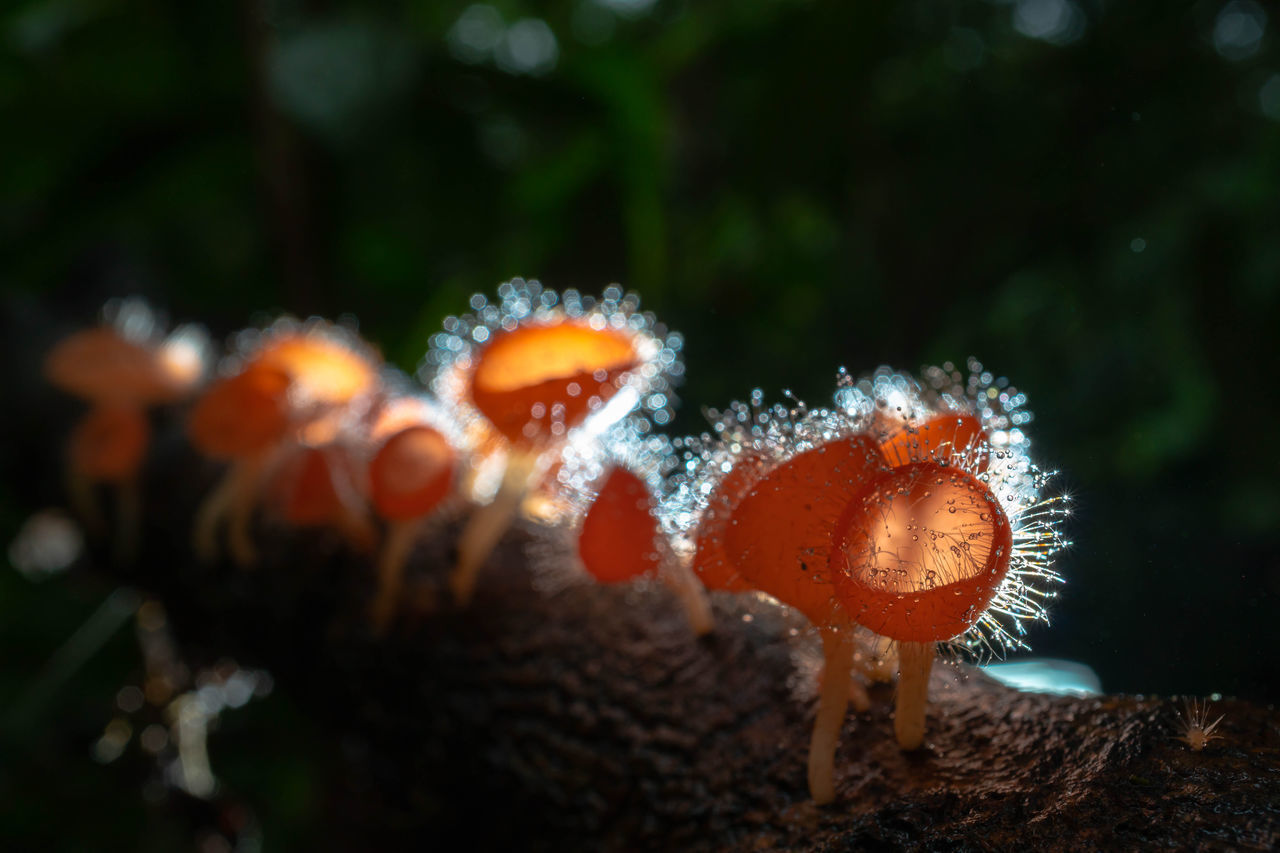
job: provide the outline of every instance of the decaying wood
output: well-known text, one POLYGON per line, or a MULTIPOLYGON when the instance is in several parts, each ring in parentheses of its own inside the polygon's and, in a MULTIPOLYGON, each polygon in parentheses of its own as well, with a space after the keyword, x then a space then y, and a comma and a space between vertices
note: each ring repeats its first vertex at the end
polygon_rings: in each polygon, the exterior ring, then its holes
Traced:
POLYGON ((746 596, 715 595, 716 632, 695 640, 676 601, 663 587, 602 587, 581 583, 545 593, 529 569, 528 548, 544 534, 533 528, 512 530, 484 571, 474 602, 464 611, 451 606, 444 585, 456 524, 423 541, 411 562, 412 602, 388 638, 374 639, 365 616, 374 589, 371 557, 349 553, 335 536, 258 525, 264 560, 253 570, 195 563, 188 546, 192 514, 218 472, 184 447, 171 423, 147 467, 143 548, 133 567, 111 565, 107 546, 95 549, 95 569, 147 590, 165 602, 184 648, 197 661, 232 655, 246 665, 262 666, 333 737, 324 745, 346 769, 350 795, 332 813, 334 849, 424 849, 435 840, 468 838, 472 848, 757 850, 1253 848, 1280 846, 1280 714, 1245 702, 1219 701, 1221 738, 1197 753, 1175 739, 1178 707, 1172 700, 1124 696, 1079 699, 1013 691, 962 665, 935 668, 926 748, 908 755, 897 750, 892 733, 892 688, 875 687, 870 711, 848 717, 837 756, 837 802, 819 810, 806 795, 805 760, 815 696, 816 639, 790 611, 746 596))

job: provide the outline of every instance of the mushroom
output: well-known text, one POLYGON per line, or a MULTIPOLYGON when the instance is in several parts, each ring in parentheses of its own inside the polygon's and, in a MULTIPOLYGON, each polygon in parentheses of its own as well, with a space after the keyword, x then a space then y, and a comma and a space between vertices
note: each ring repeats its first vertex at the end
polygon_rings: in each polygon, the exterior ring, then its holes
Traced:
POLYGON ((663 535, 654 512, 654 497, 650 488, 640 476, 623 466, 611 465, 598 478, 596 494, 580 524, 577 536, 577 554, 584 569, 600 583, 621 583, 645 576, 657 576, 673 591, 684 607, 694 634, 702 635, 712 631, 714 623, 704 589, 685 563, 678 559, 663 535))
POLYGON ((174 403, 185 397, 204 375, 206 340, 202 331, 190 326, 180 327, 165 338, 160 334, 156 317, 141 300, 129 299, 107 304, 102 325, 75 333, 59 341, 44 361, 44 377, 56 387, 88 402, 91 408, 72 434, 67 467, 68 492, 78 513, 90 529, 102 530, 102 516, 94 495, 94 484, 109 483, 118 495, 116 553, 121 562, 130 560, 136 546, 138 505, 136 481, 151 436, 146 408, 174 403))
POLYGON ((824 663, 808 762, 808 784, 814 800, 821 805, 834 800, 834 751, 851 695, 862 710, 870 705, 864 690, 850 677, 858 648, 856 635, 838 610, 828 568, 831 532, 849 500, 886 469, 875 443, 865 435, 850 434, 802 451, 765 473, 733 508, 720 548, 745 582, 800 610, 820 631, 824 663))
POLYGON ((244 567, 256 560, 256 551, 249 537, 249 525, 261 479, 274 451, 286 435, 289 428, 288 393, 291 383, 290 375, 279 368, 263 365, 250 365, 241 372, 214 382, 197 401, 189 416, 187 433, 192 445, 206 456, 229 463, 229 468, 218 484, 202 503, 196 515, 193 542, 195 554, 207 562, 217 558, 217 528, 225 519, 228 525, 228 547, 235 560, 244 567))
POLYGON ((1009 520, 996 497, 974 474, 935 462, 914 462, 897 468, 874 481, 845 508, 835 530, 828 566, 843 610, 859 624, 898 643, 899 672, 894 731, 902 749, 917 749, 923 741, 928 682, 937 643, 962 635, 978 621, 1005 580, 1012 553, 1012 532, 1009 520))
POLYGON ((950 364, 923 370, 923 383, 884 367, 855 384, 843 379, 835 400, 847 416, 869 418, 883 455, 894 467, 848 504, 835 531, 829 566, 844 613, 865 628, 892 641, 897 650, 899 675, 895 732, 902 749, 915 749, 923 742, 929 672, 939 643, 959 644, 983 655, 1027 646, 1021 639, 1028 621, 1048 621, 1044 603, 1054 594, 1047 587, 1062 580, 1051 566, 1056 553, 1067 545, 1059 524, 1069 512, 1069 496, 1040 497, 1052 475, 1030 463, 1029 442, 1019 426, 1031 420, 1025 396, 970 358, 968 380, 950 364))
POLYGON ((269 507, 287 524, 294 526, 337 529, 355 548, 363 551, 372 548, 377 536, 367 514, 356 462, 350 449, 341 441, 321 446, 293 445, 276 468, 268 476, 269 507))
POLYGON ((820 631, 824 661, 809 759, 809 787, 817 803, 834 799, 834 749, 849 701, 861 710, 870 706, 866 691, 850 672, 868 659, 859 634, 839 610, 827 569, 831 532, 846 504, 868 483, 889 469, 875 441, 863 431, 866 422, 835 411, 763 406, 763 393, 756 391, 749 405, 736 403, 723 412, 709 411, 716 436, 687 441, 684 471, 677 475, 665 511, 671 525, 689 529, 683 547, 694 549, 693 563, 709 586, 733 590, 759 590, 797 609, 820 631))
POLYGON ((425 521, 440 505, 454 488, 459 468, 459 451, 442 430, 420 420, 392 429, 369 464, 370 496, 376 512, 389 523, 378 561, 378 589, 370 611, 375 636, 385 634, 399 601, 404 565, 425 521))
POLYGON ((319 448, 332 443, 346 425, 368 417, 381 393, 380 362, 375 353, 352 332, 315 319, 304 323, 284 318, 262 332, 245 334, 241 348, 246 353, 229 363, 231 370, 198 400, 190 416, 187 432, 194 446, 208 456, 230 462, 229 470, 198 511, 194 534, 195 550, 205 561, 216 558, 217 529, 226 520, 230 554, 242 566, 252 565, 257 555, 248 530, 266 470, 291 456, 290 447, 319 448))
POLYGON ((515 279, 499 288, 500 303, 495 305, 478 295, 472 299, 474 314, 446 319, 444 333, 433 338, 423 369, 441 400, 463 415, 465 431, 482 434, 471 442, 505 455, 500 484, 490 502, 473 513, 460 536, 458 562, 450 581, 456 601, 463 605, 470 599, 480 567, 517 514, 530 488, 542 479, 572 430, 583 429, 595 435, 641 406, 663 423, 669 418, 669 377, 679 375, 678 336, 666 336, 651 315, 639 313, 637 298, 610 286, 598 302, 567 290, 562 297, 535 282, 515 279))
MULTIPOLYGON (((816 803, 834 800, 834 752, 848 699, 865 704, 866 696, 849 672, 859 658, 871 658, 861 644, 861 635, 884 627, 874 611, 847 591, 848 561, 860 553, 849 544, 885 525, 867 506, 878 484, 886 486, 924 467, 945 472, 968 494, 970 484, 992 498, 1002 514, 987 509, 989 533, 968 541, 969 554, 984 544, 995 564, 985 577, 991 594, 966 602, 964 620, 945 624, 943 639, 994 651, 1021 646, 1022 622, 1045 619, 1046 584, 1060 580, 1050 567, 1055 552, 1065 544, 1056 525, 1066 510, 1064 497, 1039 501, 1039 492, 1050 476, 1031 465, 1021 450, 984 470, 982 465, 992 455, 986 436, 956 453, 960 429, 967 421, 947 413, 934 423, 935 410, 912 378, 882 370, 862 385, 842 382, 833 411, 760 407, 762 395, 754 394, 751 408, 737 403, 727 412, 711 412, 718 437, 717 450, 688 453, 686 472, 677 479, 670 515, 695 529, 696 564, 710 567, 713 581, 736 574, 738 579, 799 609, 822 631, 824 670, 809 757, 809 786, 816 803), (925 457, 895 468, 888 463, 900 453, 925 457), (739 460, 744 466, 741 478, 731 476, 739 460)), ((901 743, 911 744, 917 707, 923 708, 919 672, 932 662, 933 646, 908 635, 904 641, 890 631, 882 635, 899 641, 902 704, 897 723, 901 743)), ((980 405, 966 399, 949 406, 949 411, 981 411, 980 405)), ((869 678, 877 675, 873 664, 859 666, 869 678)), ((960 513, 962 502, 942 506, 960 513)))

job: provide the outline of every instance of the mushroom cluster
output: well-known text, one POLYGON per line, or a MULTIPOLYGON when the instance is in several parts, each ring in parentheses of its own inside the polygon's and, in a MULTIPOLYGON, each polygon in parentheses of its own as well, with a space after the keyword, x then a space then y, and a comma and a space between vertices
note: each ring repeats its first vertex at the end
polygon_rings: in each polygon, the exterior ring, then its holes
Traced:
POLYGON ((204 385, 205 359, 190 330, 161 340, 151 322, 113 320, 60 342, 45 362, 49 382, 91 404, 67 451, 71 493, 86 523, 98 518, 90 486, 103 481, 132 490, 151 438, 144 408, 196 397, 183 414, 188 440, 218 478, 196 515, 192 550, 204 561, 221 560, 224 529, 227 556, 245 569, 256 564, 259 538, 270 525, 328 531, 341 546, 371 555, 370 633, 383 636, 397 624, 413 552, 419 541, 457 528, 457 563, 431 596, 464 608, 484 581, 480 571, 505 530, 521 516, 534 525, 532 562, 544 592, 572 583, 615 585, 657 581, 680 603, 696 636, 714 630, 710 593, 764 595, 801 613, 819 634, 824 660, 808 763, 809 792, 819 804, 835 800, 834 759, 848 704, 868 708, 867 682, 897 678, 895 736, 904 750, 924 743, 929 674, 939 649, 964 649, 981 656, 1023 647, 1026 623, 1046 620, 1068 499, 1043 494, 1052 475, 1030 462, 1025 396, 972 360, 963 372, 948 364, 912 376, 884 368, 857 379, 841 371, 831 406, 765 405, 762 393, 709 414, 713 428, 701 436, 670 440, 653 430, 669 422, 682 340, 640 309, 637 297, 610 286, 599 299, 518 279, 500 286, 497 300, 474 296, 469 314, 446 319, 417 372, 429 392, 384 366, 377 352, 344 325, 287 319, 237 336, 211 381, 204 385))

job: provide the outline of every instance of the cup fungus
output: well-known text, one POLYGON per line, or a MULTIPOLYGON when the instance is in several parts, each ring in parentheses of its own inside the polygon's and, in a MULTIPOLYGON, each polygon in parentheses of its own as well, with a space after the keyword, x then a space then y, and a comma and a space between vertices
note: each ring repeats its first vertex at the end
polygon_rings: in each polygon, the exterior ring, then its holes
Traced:
POLYGON ((759 590, 799 610, 820 630, 824 663, 809 758, 809 786, 816 802, 825 803, 834 799, 834 748, 850 699, 862 710, 870 705, 864 687, 850 675, 861 656, 857 634, 840 614, 827 568, 832 530, 848 502, 866 485, 889 469, 874 440, 859 430, 863 423, 833 411, 762 407, 762 395, 756 391, 750 407, 736 403, 726 412, 711 412, 719 446, 707 452, 708 436, 694 445, 704 449, 688 453, 685 472, 677 478, 676 494, 695 497, 674 500, 667 510, 694 528, 695 563, 719 587, 759 590))
POLYGON ((130 559, 136 543, 138 502, 135 483, 151 436, 146 410, 152 406, 172 404, 187 396, 204 374, 206 340, 202 331, 190 326, 180 327, 166 337, 161 335, 156 317, 139 299, 110 302, 103 311, 104 322, 100 326, 75 333, 61 340, 45 358, 44 376, 52 385, 89 403, 90 409, 73 432, 68 450, 67 476, 69 493, 82 519, 94 530, 103 526, 93 489, 96 483, 112 484, 117 493, 117 556, 123 561, 130 559))
POLYGON ((894 729, 901 748, 916 749, 923 740, 928 681, 937 643, 962 635, 976 623, 1004 581, 1012 553, 1012 534, 1008 518, 990 490, 972 474, 934 462, 915 462, 900 467, 877 479, 845 507, 835 530, 828 566, 841 604, 849 616, 875 633, 898 641, 899 675, 894 729))
POLYGON ((228 547, 233 558, 242 566, 252 565, 257 555, 248 530, 266 469, 289 457, 290 445, 317 448, 334 442, 344 425, 368 417, 381 391, 378 357, 351 332, 318 320, 302 323, 284 318, 262 332, 242 334, 241 356, 232 362, 232 372, 211 386, 195 405, 189 419, 188 434, 194 446, 208 456, 230 463, 227 473, 197 513, 194 537, 196 553, 207 561, 215 558, 217 531, 225 520, 228 528, 228 547))
POLYGON ((270 506, 284 523, 297 527, 328 528, 338 530, 351 545, 360 550, 370 550, 377 536, 367 515, 357 466, 350 449, 339 441, 321 446, 292 445, 277 467, 268 476, 267 492, 270 498, 270 506))
POLYGON ((587 572, 600 583, 621 583, 645 576, 658 576, 673 591, 684 607, 691 626, 697 635, 707 634, 714 627, 712 615, 703 588, 687 565, 677 559, 663 536, 654 513, 654 499, 651 490, 641 478, 625 467, 615 466, 606 469, 600 480, 596 496, 582 520, 577 537, 577 550, 580 562, 587 572))
POLYGON ((393 427, 369 464, 370 498, 377 513, 389 523, 378 563, 378 590, 371 608, 371 618, 375 635, 385 634, 399 601, 404 565, 425 521, 449 495, 455 485, 460 459, 454 443, 436 426, 419 421, 393 427))
POLYGON ((666 335, 650 314, 640 312, 638 298, 611 285, 598 301, 569 290, 560 296, 535 282, 516 279, 499 287, 500 302, 494 305, 478 294, 472 298, 473 314, 445 319, 445 331, 433 338, 422 370, 441 400, 461 415, 465 432, 488 432, 488 438, 474 441, 475 446, 489 445, 506 454, 501 483, 491 501, 472 515, 459 538, 459 560, 450 581, 457 602, 469 601, 479 568, 519 510, 527 492, 542 476, 573 428, 601 431, 641 407, 661 424, 669 420, 669 381, 682 372, 676 355, 681 343, 677 335, 666 335))
POLYGON ((979 380, 957 390, 958 376, 949 365, 930 374, 928 389, 911 377, 883 368, 857 384, 842 375, 834 410, 764 409, 757 391, 750 406, 736 404, 725 412, 711 412, 717 438, 686 441, 686 469, 678 475, 667 508, 668 525, 689 531, 684 540, 708 585, 759 589, 801 610, 821 631, 825 663, 809 758, 809 789, 819 804, 834 800, 834 752, 848 699, 867 701, 860 685, 849 678, 854 665, 868 678, 878 678, 887 637, 897 648, 901 676, 895 728, 904 748, 920 745, 928 671, 937 642, 953 642, 991 652, 1022 646, 1023 622, 1045 619, 1046 584, 1060 580, 1049 565, 1063 542, 1056 524, 1066 512, 1065 498, 1038 499, 1048 477, 1027 460, 1025 436, 1014 425, 1026 422, 1025 398, 982 370, 979 380), (880 596, 854 596, 854 576, 878 583, 880 596), (869 631, 880 636, 868 651, 859 636, 869 631), (914 513, 929 515, 924 533, 914 513))
POLYGON ((1041 499, 1040 493, 1052 476, 1030 463, 1027 439, 1019 427, 1031 419, 1024 396, 970 358, 967 383, 951 364, 924 370, 924 384, 884 368, 856 384, 842 380, 836 403, 850 416, 870 416, 882 453, 895 469, 874 482, 847 506, 834 532, 829 568, 844 612, 863 627, 894 641, 900 661, 895 733, 903 749, 916 749, 923 741, 929 672, 939 643, 956 643, 980 654, 1027 647, 1021 639, 1027 621, 1047 621, 1044 602, 1054 594, 1045 588, 1061 579, 1050 567, 1055 554, 1066 545, 1058 526, 1069 510, 1066 495, 1041 499))

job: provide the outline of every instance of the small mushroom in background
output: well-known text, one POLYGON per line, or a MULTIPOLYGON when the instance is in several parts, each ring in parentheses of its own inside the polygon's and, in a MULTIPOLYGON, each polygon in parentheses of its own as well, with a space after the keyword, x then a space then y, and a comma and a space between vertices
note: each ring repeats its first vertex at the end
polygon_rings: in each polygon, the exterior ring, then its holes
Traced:
POLYGON ((424 400, 414 399, 393 407, 375 428, 375 440, 382 440, 369 464, 368 476, 371 502, 375 510, 388 524, 378 561, 376 594, 370 610, 374 635, 385 635, 399 604, 405 564, 428 519, 436 513, 455 488, 463 462, 455 429, 450 429, 444 413, 424 400))
POLYGON ((73 430, 67 453, 67 487, 73 507, 91 531, 100 533, 105 527, 94 486, 107 483, 116 490, 116 555, 123 563, 131 560, 137 547, 139 504, 136 481, 150 443, 151 429, 147 411, 150 407, 177 403, 193 391, 205 373, 207 339, 202 331, 192 326, 180 327, 165 337, 153 312, 139 299, 110 302, 104 310, 104 322, 98 327, 77 332, 61 340, 45 358, 44 375, 52 385, 86 401, 91 408, 73 430))
MULTIPOLYGON (((267 472, 291 458, 299 447, 317 449, 333 443, 346 426, 368 419, 381 395, 380 358, 352 332, 317 319, 304 323, 284 318, 261 332, 243 334, 242 354, 228 361, 228 372, 198 399, 188 421, 188 436, 198 451, 229 465, 226 473, 198 511, 193 535, 195 552, 207 562, 217 558, 217 530, 226 523, 229 553, 240 566, 250 566, 257 560, 250 527, 267 472)), ((312 469, 321 464, 312 456, 312 469)))
POLYGON ((663 423, 669 418, 669 381, 682 372, 676 353, 680 343, 678 336, 666 336, 651 315, 639 312, 637 298, 610 286, 598 301, 569 290, 562 295, 517 278, 499 288, 500 303, 494 305, 478 294, 472 300, 473 314, 446 319, 445 332, 434 337, 423 368, 439 398, 462 417, 464 431, 483 434, 470 442, 476 447, 491 447, 490 455, 505 454, 500 484, 491 500, 472 514, 460 537, 458 563, 449 582, 457 602, 465 605, 472 595, 479 569, 517 514, 530 489, 542 480, 574 429, 596 435, 641 407, 663 423))
POLYGON ((228 464, 228 469, 218 484, 202 503, 196 515, 192 546, 198 557, 208 563, 217 558, 217 529, 225 520, 228 527, 228 547, 238 563, 248 565, 254 562, 257 553, 249 537, 249 527, 261 480, 273 453, 287 433, 289 425, 287 396, 291 382, 290 376, 281 369, 260 365, 250 365, 240 372, 214 382, 197 401, 188 418, 187 434, 192 445, 204 455, 228 464))
POLYGON ((547 556, 541 568, 547 576, 562 571, 567 550, 580 569, 598 583, 617 584, 655 577, 671 590, 683 606, 691 628, 699 636, 710 632, 715 625, 705 590, 685 559, 675 551, 659 520, 657 496, 662 486, 662 474, 674 461, 671 444, 665 438, 639 435, 633 422, 624 422, 598 439, 575 443, 566 448, 557 480, 564 509, 558 521, 567 534, 568 546, 547 556))
POLYGON ((322 446, 293 445, 267 477, 265 489, 269 509, 288 526, 332 529, 338 531, 351 546, 360 551, 372 550, 377 538, 376 531, 369 518, 359 464, 351 447, 339 440, 322 446))

